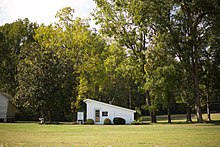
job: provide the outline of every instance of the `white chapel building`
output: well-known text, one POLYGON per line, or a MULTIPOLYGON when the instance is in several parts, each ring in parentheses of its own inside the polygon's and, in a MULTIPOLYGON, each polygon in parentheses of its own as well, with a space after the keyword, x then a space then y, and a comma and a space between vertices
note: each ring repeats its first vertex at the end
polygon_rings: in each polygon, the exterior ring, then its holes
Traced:
POLYGON ((86 113, 87 116, 85 117, 88 119, 93 119, 95 124, 103 124, 105 119, 108 118, 110 119, 113 124, 113 119, 116 117, 120 117, 124 119, 126 124, 131 124, 134 120, 134 114, 136 111, 129 109, 113 105, 109 104, 94 100, 90 99, 85 99, 84 102, 85 102, 87 106, 86 113))

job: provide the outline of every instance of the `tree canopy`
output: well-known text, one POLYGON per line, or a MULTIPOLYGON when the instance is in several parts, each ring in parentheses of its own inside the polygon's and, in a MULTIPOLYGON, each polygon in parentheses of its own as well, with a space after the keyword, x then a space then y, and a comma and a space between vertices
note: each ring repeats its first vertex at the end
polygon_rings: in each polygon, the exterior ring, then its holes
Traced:
POLYGON ((157 122, 155 115, 167 113, 169 122, 171 122, 171 113, 187 113, 186 121, 191 121, 191 113, 195 112, 199 123, 203 122, 202 111, 206 111, 211 121, 210 112, 214 109, 219 110, 219 108, 212 104, 220 102, 220 86, 218 81, 220 73, 220 42, 219 38, 220 24, 220 2, 216 0, 196 0, 190 1, 184 0, 180 1, 172 0, 95 0, 97 6, 92 15, 95 21, 100 27, 98 31, 91 29, 87 19, 74 18, 74 8, 68 7, 59 10, 55 16, 59 20, 49 25, 33 23, 26 19, 19 19, 13 23, 0 26, 0 91, 6 92, 13 95, 15 103, 20 110, 26 109, 31 112, 50 121, 74 121, 75 112, 79 110, 84 111, 83 100, 89 98, 137 110, 141 113, 151 116, 151 122, 157 122), (178 107, 183 105, 183 109, 178 107))

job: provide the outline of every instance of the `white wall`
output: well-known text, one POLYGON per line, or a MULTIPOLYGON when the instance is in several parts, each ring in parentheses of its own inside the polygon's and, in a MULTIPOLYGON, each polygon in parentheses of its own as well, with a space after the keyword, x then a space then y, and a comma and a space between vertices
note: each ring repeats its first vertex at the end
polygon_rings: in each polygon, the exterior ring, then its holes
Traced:
POLYGON ((116 107, 112 107, 112 106, 99 103, 98 103, 91 101, 86 101, 87 105, 87 119, 93 119, 95 121, 95 110, 100 110, 100 122, 95 122, 96 125, 97 124, 103 124, 105 118, 109 118, 113 124, 113 119, 116 117, 120 117, 125 119, 126 123, 127 124, 131 124, 132 121, 134 121, 134 112, 123 109, 118 108, 116 107), (108 112, 108 116, 102 116, 102 112, 104 111, 106 111, 108 112))
POLYGON ((4 96, 0 94, 0 119, 4 119, 5 122, 7 117, 7 113, 8 101, 9 101, 8 98, 7 98, 4 96))

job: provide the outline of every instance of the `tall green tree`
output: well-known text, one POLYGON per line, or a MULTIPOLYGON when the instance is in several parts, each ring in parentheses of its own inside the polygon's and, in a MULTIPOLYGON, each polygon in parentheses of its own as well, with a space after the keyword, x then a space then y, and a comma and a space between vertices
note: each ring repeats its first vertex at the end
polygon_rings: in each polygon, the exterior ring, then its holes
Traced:
MULTIPOLYGON (((142 3, 137 0, 128 0, 124 1, 120 0, 114 1, 116 0, 95 0, 97 7, 96 11, 94 13, 94 17, 97 22, 101 27, 100 29, 101 33, 107 35, 108 38, 117 41, 121 46, 126 47, 128 53, 130 57, 130 61, 134 62, 135 68, 135 73, 133 76, 139 88, 138 88, 140 93, 145 96, 146 101, 150 107, 151 104, 148 89, 143 89, 146 82, 144 76, 145 72, 144 70, 144 66, 146 62, 145 57, 145 53, 150 40, 152 35, 149 33, 154 31, 147 25, 140 12, 144 8, 142 3)), ((156 123, 156 118, 155 113, 151 111, 151 121, 156 123)))
POLYGON ((23 45, 26 43, 30 42, 34 42, 33 36, 35 35, 34 30, 35 29, 37 28, 37 24, 33 23, 32 23, 27 19, 23 19, 25 20, 18 19, 18 20, 10 24, 6 24, 2 26, 0 26, 0 35, 1 33, 0 42, 0 61, 1 59, 0 68, 1 68, 0 73, 0 91, 3 91, 10 94, 14 96, 16 92, 17 83, 15 79, 15 77, 17 73, 17 66, 20 59, 19 56, 21 50, 23 45))
POLYGON ((175 104, 176 100, 176 95, 180 94, 177 92, 178 84, 180 78, 179 76, 178 65, 179 63, 171 53, 167 51, 166 47, 168 46, 162 42, 164 41, 159 41, 159 39, 167 39, 166 36, 160 36, 160 34, 157 38, 156 36, 155 39, 149 48, 146 54, 146 59, 147 61, 145 66, 146 76, 146 89, 149 89, 151 97, 154 97, 154 107, 155 109, 158 105, 162 105, 162 106, 167 109, 168 118, 168 122, 171 123, 171 112, 172 104, 175 104))
POLYGON ((18 74, 16 79, 19 86, 17 87, 16 100, 19 107, 31 108, 40 114, 44 118, 50 122, 56 120, 68 120, 66 116, 71 114, 71 107, 70 105, 74 95, 75 78, 73 74, 74 70, 72 60, 66 56, 65 51, 55 47, 45 48, 37 44, 27 44, 22 50, 20 56, 21 60, 19 61, 18 68, 18 74))
POLYGON ((87 20, 84 20, 80 18, 73 19, 74 9, 70 8, 71 7, 67 7, 62 9, 58 12, 56 16, 59 20, 59 22, 52 25, 46 26, 42 25, 36 31, 36 38, 41 45, 45 48, 58 48, 65 51, 66 56, 70 58, 73 64, 72 67, 74 70, 73 74, 76 78, 74 82, 76 83, 75 92, 76 93, 75 97, 72 101, 72 111, 76 111, 77 109, 81 109, 82 104, 84 99, 89 98, 95 98, 99 97, 99 84, 103 76, 102 74, 103 68, 103 62, 102 53, 105 47, 105 43, 103 39, 95 32, 89 29, 89 25, 87 20))
POLYGON ((164 32, 171 36, 171 45, 173 51, 179 59, 183 66, 186 71, 188 71, 192 78, 193 88, 193 95, 195 102, 195 108, 197 116, 197 122, 203 122, 202 114, 201 109, 201 97, 199 85, 201 82, 199 78, 201 73, 200 64, 200 60, 202 56, 201 52, 208 47, 206 43, 209 37, 211 28, 213 28, 213 21, 215 18, 216 14, 219 14, 219 2, 215 0, 211 1, 201 1, 197 0, 191 1, 161 1, 160 3, 157 1, 149 1, 145 0, 144 2, 150 4, 152 7, 145 6, 151 10, 151 14, 150 16, 153 20, 153 22, 156 23, 155 28, 160 31, 164 32))
POLYGON ((126 49, 120 46, 120 44, 116 43, 111 43, 111 45, 107 46, 104 52, 104 72, 105 78, 102 79, 106 80, 102 83, 102 87, 105 87, 105 96, 105 100, 107 97, 107 102, 109 102, 112 104, 118 105, 131 108, 133 106, 132 103, 132 94, 132 88, 130 83, 129 82, 133 79, 129 79, 128 73, 129 73, 127 58, 126 49))
POLYGON ((202 72, 201 77, 202 81, 201 83, 203 98, 204 96, 206 101, 207 107, 207 115, 209 120, 211 121, 211 114, 210 116, 211 110, 211 105, 212 101, 215 101, 217 97, 218 94, 219 96, 220 88, 219 83, 215 81, 219 78, 219 76, 220 72, 218 67, 220 66, 219 58, 220 52, 219 44, 220 40, 219 41, 220 22, 219 24, 220 18, 220 14, 216 14, 216 16, 214 20, 213 21, 213 26, 211 30, 210 31, 210 35, 208 40, 207 41, 208 47, 202 52, 203 56, 203 58, 199 61, 201 62, 202 72))
MULTIPOLYGON (((132 54, 136 59, 140 65, 140 73, 144 73, 145 57, 145 53, 151 41, 152 36, 159 34, 163 34, 165 36, 169 36, 169 40, 167 41, 168 49, 172 51, 174 55, 178 58, 184 71, 186 71, 192 84, 193 92, 192 96, 193 96, 195 103, 195 108, 197 116, 197 122, 203 122, 201 107, 200 81, 201 69, 200 61, 203 57, 202 52, 209 46, 207 43, 210 35, 210 30, 214 28, 214 24, 216 17, 219 13, 219 1, 215 0, 209 1, 201 1, 197 0, 191 1, 184 0, 180 1, 172 0, 173 1, 143 0, 128 0, 124 1, 120 0, 96 0, 97 5, 97 9, 95 12, 95 18, 101 26, 101 32, 107 34, 111 38, 113 38, 132 51, 132 54)), ((146 81, 142 78, 139 85, 143 85, 146 81)), ((145 91, 147 93, 146 88, 145 91)))

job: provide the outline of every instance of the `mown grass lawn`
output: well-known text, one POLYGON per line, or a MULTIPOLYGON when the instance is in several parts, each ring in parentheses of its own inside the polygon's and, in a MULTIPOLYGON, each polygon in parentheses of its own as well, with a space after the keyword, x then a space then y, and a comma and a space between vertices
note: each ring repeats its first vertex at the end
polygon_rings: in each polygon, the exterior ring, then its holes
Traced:
POLYGON ((44 147, 53 146, 68 146, 72 147, 85 146, 103 146, 110 147, 120 146, 124 147, 149 146, 204 146, 204 147, 211 146, 220 146, 220 126, 217 121, 217 123, 191 124, 180 124, 176 123, 172 124, 161 124, 139 125, 123 125, 119 126, 113 125, 108 126, 102 125, 40 125, 37 123, 14 123, 10 124, 6 123, 0 123, 0 147, 15 146, 40 146, 44 147))

